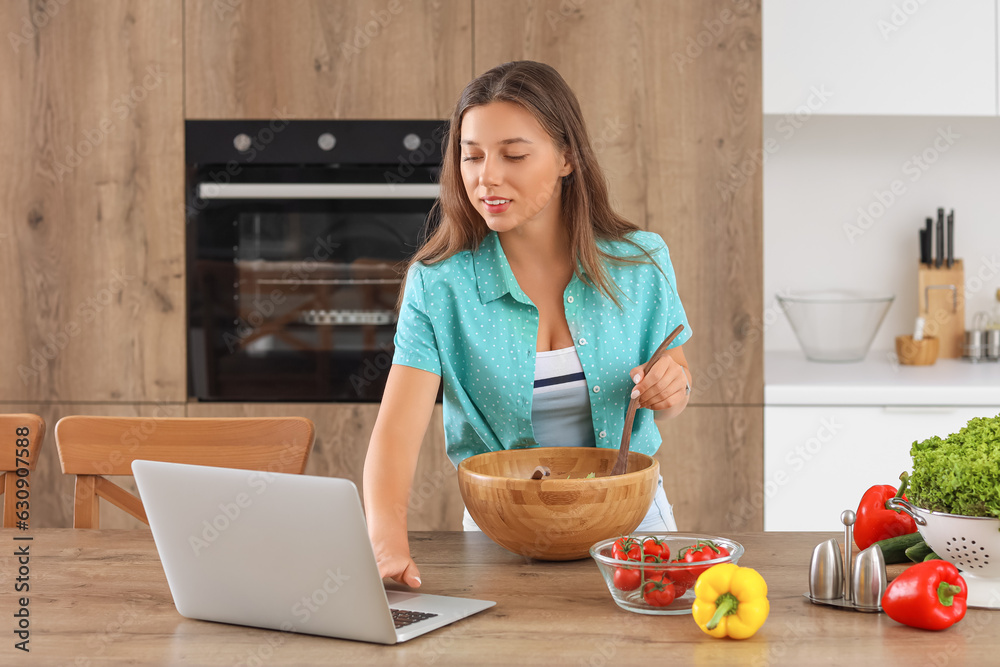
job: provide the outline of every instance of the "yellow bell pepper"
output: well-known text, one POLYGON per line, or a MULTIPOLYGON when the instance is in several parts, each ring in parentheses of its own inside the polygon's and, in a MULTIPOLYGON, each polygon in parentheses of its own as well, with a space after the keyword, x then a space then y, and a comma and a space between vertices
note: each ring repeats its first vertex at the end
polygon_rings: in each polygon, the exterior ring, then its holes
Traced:
POLYGON ((737 639, 749 638, 763 625, 769 615, 769 603, 767 599, 767 585, 762 576, 752 568, 740 567, 732 563, 721 563, 710 568, 701 574, 695 583, 694 590, 696 598, 693 604, 692 615, 699 627, 707 634, 720 638, 728 636, 737 639))

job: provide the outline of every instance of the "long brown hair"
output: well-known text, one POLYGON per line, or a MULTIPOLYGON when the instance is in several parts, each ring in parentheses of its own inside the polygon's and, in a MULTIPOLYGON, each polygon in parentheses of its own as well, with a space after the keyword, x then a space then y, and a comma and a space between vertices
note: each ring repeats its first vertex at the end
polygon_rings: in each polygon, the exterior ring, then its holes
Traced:
MULTIPOLYGON (((464 250, 475 250, 489 232, 487 225, 468 198, 460 169, 461 151, 460 143, 462 118, 467 109, 497 101, 516 103, 534 116, 552 139, 560 153, 568 152, 573 171, 561 180, 561 220, 568 230, 576 277, 597 289, 621 308, 616 292, 624 294, 608 275, 605 262, 631 263, 650 262, 660 268, 647 251, 624 234, 641 229, 616 213, 610 205, 606 178, 594 154, 577 98, 562 76, 549 65, 533 61, 513 61, 496 66, 473 80, 465 87, 451 117, 447 136, 442 147, 443 162, 440 183, 440 196, 430 214, 441 218, 438 226, 404 267, 403 278, 414 261, 432 265, 464 250), (629 242, 641 252, 637 255, 619 256, 604 252, 595 244, 598 239, 629 242)), ((397 309, 402 305, 403 291, 401 287, 397 309)))

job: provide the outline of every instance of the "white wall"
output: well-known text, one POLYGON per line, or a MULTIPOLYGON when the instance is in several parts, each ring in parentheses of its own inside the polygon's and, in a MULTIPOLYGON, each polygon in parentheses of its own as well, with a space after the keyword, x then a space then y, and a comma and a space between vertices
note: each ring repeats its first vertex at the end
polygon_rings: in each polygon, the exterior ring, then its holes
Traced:
POLYGON ((964 259, 966 287, 966 328, 978 310, 993 310, 1000 281, 1000 117, 807 116, 798 118, 764 115, 763 217, 764 233, 764 304, 779 314, 765 330, 765 350, 799 349, 795 336, 774 298, 779 291, 838 288, 887 290, 897 295, 872 346, 873 351, 892 350, 895 335, 911 332, 917 312, 918 231, 927 216, 936 219, 937 207, 955 208, 955 257, 964 259), (859 208, 879 212, 878 191, 889 204, 880 215, 860 219, 859 208), (891 194, 894 180, 902 195, 891 194), (913 161, 927 155, 923 167, 913 161))

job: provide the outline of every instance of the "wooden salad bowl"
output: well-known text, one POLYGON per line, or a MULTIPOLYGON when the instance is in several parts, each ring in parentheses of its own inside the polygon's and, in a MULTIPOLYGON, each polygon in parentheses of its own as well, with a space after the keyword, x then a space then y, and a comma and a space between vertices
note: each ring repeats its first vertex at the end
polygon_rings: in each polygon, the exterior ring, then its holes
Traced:
POLYGON ((467 458, 458 465, 458 482, 464 502, 475 522, 494 542, 515 553, 540 560, 562 561, 588 557, 591 545, 607 538, 629 533, 637 528, 649 510, 658 484, 659 463, 649 455, 629 452, 628 473, 610 477, 619 449, 584 447, 537 447, 484 453, 467 458), (551 475, 540 480, 529 479, 538 465, 549 467, 551 475), (586 479, 588 473, 595 473, 597 477, 586 479))

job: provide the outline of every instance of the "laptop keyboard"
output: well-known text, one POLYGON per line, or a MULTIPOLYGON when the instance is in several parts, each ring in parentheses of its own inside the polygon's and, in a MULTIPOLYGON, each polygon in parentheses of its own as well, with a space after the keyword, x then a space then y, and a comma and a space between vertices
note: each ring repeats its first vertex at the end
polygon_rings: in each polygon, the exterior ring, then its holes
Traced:
POLYGON ((397 629, 410 625, 414 623, 434 617, 439 614, 407 610, 397 609, 392 608, 391 611, 395 627, 397 629))

